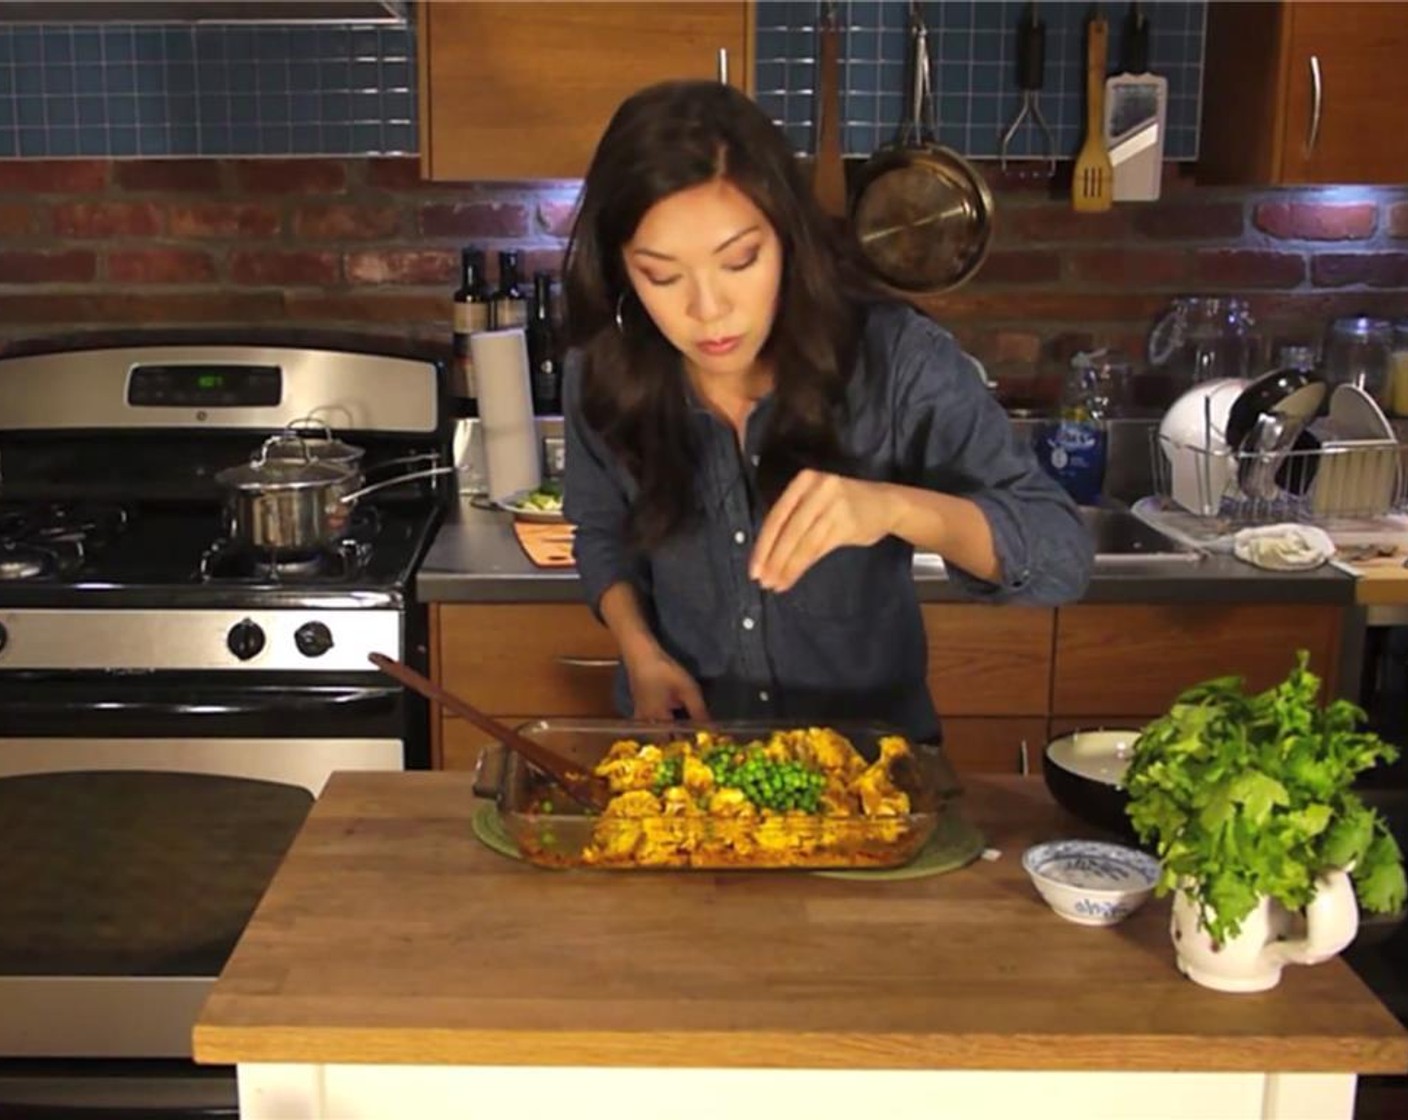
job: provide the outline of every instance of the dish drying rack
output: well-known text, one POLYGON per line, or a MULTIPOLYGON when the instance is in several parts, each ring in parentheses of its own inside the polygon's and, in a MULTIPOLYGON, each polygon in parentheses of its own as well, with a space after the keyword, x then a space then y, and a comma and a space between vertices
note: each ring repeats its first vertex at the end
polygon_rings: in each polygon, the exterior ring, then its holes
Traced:
POLYGON ((1395 519, 1408 510, 1408 448, 1392 439, 1328 440, 1316 447, 1274 451, 1216 449, 1183 442, 1157 431, 1151 433, 1152 475, 1159 506, 1183 518, 1205 522, 1207 528, 1225 530, 1290 521, 1351 529, 1382 519, 1395 519))

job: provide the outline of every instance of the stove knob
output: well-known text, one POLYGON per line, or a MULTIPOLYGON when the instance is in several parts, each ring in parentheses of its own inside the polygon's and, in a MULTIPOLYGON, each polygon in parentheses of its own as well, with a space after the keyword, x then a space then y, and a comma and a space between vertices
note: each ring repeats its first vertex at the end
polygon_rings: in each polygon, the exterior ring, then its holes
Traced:
POLYGON ((327 626, 320 622, 309 622, 299 627, 295 633, 295 643, 299 651, 306 656, 312 658, 319 657, 328 652, 334 645, 333 638, 327 626))
POLYGON ((248 618, 232 626, 227 636, 227 645, 231 653, 241 661, 247 661, 258 655, 263 649, 266 643, 265 635, 261 627, 248 618))

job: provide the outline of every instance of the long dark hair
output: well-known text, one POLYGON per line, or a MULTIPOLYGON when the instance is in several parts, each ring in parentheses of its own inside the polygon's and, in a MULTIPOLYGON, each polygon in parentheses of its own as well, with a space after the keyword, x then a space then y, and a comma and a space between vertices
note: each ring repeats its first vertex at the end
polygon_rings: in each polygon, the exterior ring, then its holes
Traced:
POLYGON ((863 306, 872 291, 826 215, 818 207, 782 132, 745 94, 717 81, 681 81, 658 84, 634 94, 618 108, 600 141, 586 177, 564 264, 565 313, 569 343, 583 350, 582 412, 585 418, 640 486, 629 524, 634 544, 646 550, 660 543, 697 515, 694 481, 696 462, 680 355, 655 326, 634 295, 621 255, 646 212, 664 197, 722 176, 749 197, 778 233, 784 262, 776 318, 763 351, 775 368, 774 407, 759 453, 758 484, 764 501, 771 504, 801 468, 845 470, 845 459, 838 431, 859 336, 863 306))

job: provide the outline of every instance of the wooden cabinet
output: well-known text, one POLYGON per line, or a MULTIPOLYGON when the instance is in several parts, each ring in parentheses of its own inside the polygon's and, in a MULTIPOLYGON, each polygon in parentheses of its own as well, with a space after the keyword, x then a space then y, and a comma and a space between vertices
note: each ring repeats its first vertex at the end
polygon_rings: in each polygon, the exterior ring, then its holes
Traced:
POLYGON ((1335 605, 1288 605, 1202 604, 1170 605, 1098 604, 1069 606, 1058 611, 1051 711, 1054 717, 1074 716, 1118 721, 1133 717, 1151 717, 1163 712, 1182 689, 1218 675, 1243 675, 1249 689, 1263 689, 1286 677, 1300 648, 1309 649, 1311 666, 1323 679, 1322 697, 1335 696, 1343 610, 1335 605))
MULTIPOLYGON (((616 715, 611 696, 617 653, 612 637, 583 604, 441 604, 432 610, 433 672, 436 680, 485 712, 512 724, 543 716, 582 716, 605 717, 616 715)), ((441 715, 431 746, 435 765, 447 768, 471 768, 487 737, 455 717, 441 715)))
POLYGON ((997 773, 1018 774, 1027 771, 1034 773, 1039 771, 1041 755, 1047 736, 1047 718, 1043 715, 1020 717, 943 717, 944 754, 958 773, 997 773))
POLYGON ((1403 128, 1400 108, 1408 98, 1408 9, 1401 3, 1350 2, 1316 3, 1296 2, 1216 3, 1208 5, 1199 178, 1212 183, 1294 184, 1312 183, 1401 184, 1408 180, 1408 135, 1403 128))
MULTIPOLYGON (((1179 691, 1217 675, 1242 675, 1251 688, 1262 689, 1286 677, 1298 649, 1308 649, 1327 698, 1336 695, 1344 608, 1331 605, 1265 604, 1084 604, 1052 609, 927 602, 922 607, 930 658, 929 682, 944 723, 947 756, 959 772, 1020 772, 1024 753, 1029 770, 1038 772, 1047 738, 1076 728, 1138 726, 1166 710, 1179 691)), ((617 655, 613 639, 584 605, 569 603, 507 604, 442 604, 432 610, 433 672, 439 681, 485 711, 514 724, 542 716, 613 717, 612 688, 617 655)), ((432 753, 437 767, 470 769, 488 738, 455 717, 441 717, 436 723, 432 753)))
POLYGON ((717 78, 723 51, 731 84, 750 89, 753 66, 752 5, 734 0, 716 2, 604 3, 422 3, 418 12, 422 175, 435 180, 509 180, 582 177, 611 114, 627 95, 647 85, 669 78, 717 78))
POLYGON ((941 715, 982 716, 1044 715, 1048 709, 1055 611, 1048 609, 967 604, 930 603, 922 605, 929 657, 929 685, 941 715))

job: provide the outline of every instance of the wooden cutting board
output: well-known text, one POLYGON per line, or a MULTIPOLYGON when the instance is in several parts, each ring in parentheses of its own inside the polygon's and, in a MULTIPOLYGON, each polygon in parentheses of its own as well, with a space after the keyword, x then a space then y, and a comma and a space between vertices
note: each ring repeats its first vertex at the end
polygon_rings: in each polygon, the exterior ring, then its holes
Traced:
POLYGON ((1386 556, 1358 556, 1352 547, 1342 548, 1340 554, 1333 562, 1335 566, 1356 578, 1356 602, 1365 605, 1391 605, 1408 604, 1408 561, 1408 552, 1401 548, 1386 556))
POLYGON ((567 522, 549 523, 537 523, 515 520, 513 526, 516 537, 534 566, 546 568, 566 568, 574 566, 572 548, 575 526, 567 522))

